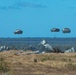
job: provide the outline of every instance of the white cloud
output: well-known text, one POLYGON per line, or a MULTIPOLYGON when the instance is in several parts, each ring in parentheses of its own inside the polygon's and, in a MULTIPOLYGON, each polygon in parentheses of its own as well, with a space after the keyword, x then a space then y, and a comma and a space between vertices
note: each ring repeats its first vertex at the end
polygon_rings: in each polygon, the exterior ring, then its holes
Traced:
POLYGON ((46 8, 48 6, 40 4, 39 4, 28 2, 23 2, 19 1, 21 2, 14 2, 16 3, 8 6, 0 6, 1 11, 2 10, 11 9, 18 9, 27 7, 38 8, 46 8))

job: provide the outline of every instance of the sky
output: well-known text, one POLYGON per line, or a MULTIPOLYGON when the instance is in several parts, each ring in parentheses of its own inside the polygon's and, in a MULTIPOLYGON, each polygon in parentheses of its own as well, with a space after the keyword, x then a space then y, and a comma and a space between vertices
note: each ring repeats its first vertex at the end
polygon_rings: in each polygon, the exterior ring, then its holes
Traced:
POLYGON ((0 0, 0 37, 67 37, 65 36, 70 37, 76 37, 76 33, 75 35, 76 29, 76 0, 0 0), (66 34, 62 33, 62 29, 65 28, 69 28, 71 29, 71 33, 66 34), (23 30, 23 34, 19 35, 15 35, 14 32, 17 29, 19 29, 23 30), (56 33, 55 31, 55 33, 50 31, 50 30, 55 27, 60 29, 60 32, 56 33))

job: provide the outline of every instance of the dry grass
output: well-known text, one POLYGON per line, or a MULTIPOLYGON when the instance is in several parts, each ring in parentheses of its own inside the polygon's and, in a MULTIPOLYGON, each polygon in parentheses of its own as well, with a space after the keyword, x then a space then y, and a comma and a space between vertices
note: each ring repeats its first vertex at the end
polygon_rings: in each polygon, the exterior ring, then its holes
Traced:
POLYGON ((0 75, 76 75, 76 53, 54 53, 40 54, 35 54, 27 55, 26 52, 20 53, 18 55, 18 51, 14 50, 9 51, 1 52, 0 53, 0 57, 4 59, 1 59, 0 61, 2 61, 6 62, 10 70, 6 72, 0 72, 0 75))

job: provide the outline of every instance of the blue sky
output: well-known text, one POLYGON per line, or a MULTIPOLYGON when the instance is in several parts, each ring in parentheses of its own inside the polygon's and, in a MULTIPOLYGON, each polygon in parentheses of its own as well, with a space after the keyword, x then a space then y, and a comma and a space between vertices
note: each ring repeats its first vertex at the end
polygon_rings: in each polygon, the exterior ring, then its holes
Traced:
POLYGON ((66 37, 64 36, 72 37, 76 37, 76 33, 75 35, 76 29, 76 0, 0 0, 0 37, 55 37, 53 36, 60 37, 66 37), (71 29, 71 33, 69 34, 64 34, 62 33, 62 29, 64 28, 67 27, 71 29), (50 29, 55 27, 60 28, 61 31, 58 33, 54 33, 50 32, 50 29), (13 33, 16 29, 20 29, 23 30, 23 34, 21 35, 14 35, 14 33, 13 33))

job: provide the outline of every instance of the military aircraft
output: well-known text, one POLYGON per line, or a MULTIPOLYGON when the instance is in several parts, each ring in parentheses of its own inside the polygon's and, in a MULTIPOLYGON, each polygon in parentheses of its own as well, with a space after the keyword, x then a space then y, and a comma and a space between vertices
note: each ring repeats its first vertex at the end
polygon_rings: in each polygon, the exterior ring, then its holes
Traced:
MULTIPOLYGON (((58 28, 53 28, 49 31, 56 33, 60 32, 60 29, 58 28)), ((54 35, 54 38, 56 38, 56 35, 54 35)))
POLYGON ((61 30, 58 28, 53 28, 52 27, 51 32, 59 32, 61 30))
POLYGON ((22 34, 24 32, 22 30, 18 29, 17 28, 14 32, 14 34, 22 34))
POLYGON ((62 31, 64 33, 70 33, 72 31, 68 28, 63 28, 62 31))

